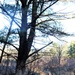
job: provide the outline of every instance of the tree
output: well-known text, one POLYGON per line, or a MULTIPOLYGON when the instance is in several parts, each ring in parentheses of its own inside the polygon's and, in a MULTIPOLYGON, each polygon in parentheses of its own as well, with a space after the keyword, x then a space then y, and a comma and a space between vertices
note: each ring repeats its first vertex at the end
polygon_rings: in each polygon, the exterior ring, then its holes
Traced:
POLYGON ((12 45, 9 41, 8 43, 8 39, 11 35, 12 34, 18 34, 19 40, 19 48, 16 48, 13 44, 13 47, 15 47, 18 51, 17 63, 16 70, 16 75, 24 75, 25 71, 25 67, 26 69, 25 65, 27 61, 27 59, 35 53, 39 52, 39 51, 47 46, 52 43, 52 41, 48 42, 50 43, 48 44, 42 48, 38 50, 36 50, 31 54, 29 54, 31 50, 31 49, 34 39, 36 31, 36 28, 39 32, 40 31, 46 35, 56 36, 63 35, 68 35, 60 29, 58 27, 55 22, 56 21, 49 17, 50 16, 54 14, 52 13, 47 12, 50 10, 51 12, 50 7, 55 4, 58 0, 19 0, 21 1, 16 0, 16 8, 14 5, 15 9, 14 10, 13 6, 9 7, 9 5, 8 5, 3 6, 2 3, 0 7, 2 10, 4 15, 5 15, 11 18, 10 28, 9 26, 7 33, 7 34, 5 38, 6 39, 2 41, 1 39, 0 41, 5 43, 4 44, 2 51, 1 57, 1 61, 3 56, 3 55, 5 47, 6 47, 6 44, 8 44, 12 45), (19 19, 14 15, 16 15, 16 11, 20 11, 19 10, 21 11, 21 25, 19 21, 19 19), (16 31, 12 31, 13 22, 19 27, 17 33, 16 31), (8 10, 11 10, 12 7, 13 11, 12 9, 13 16, 12 13, 10 16, 11 11, 8 10), (29 20, 30 18, 30 23, 28 23, 28 17, 30 17, 29 20), (18 10, 19 5, 22 5, 20 10, 20 7, 18 10), (44 20, 41 18, 45 18, 45 20, 44 20), (7 6, 8 9, 6 9, 6 6, 7 6), (29 28, 29 33, 28 31, 29 28))
POLYGON ((74 58, 75 56, 75 41, 72 41, 70 44, 68 52, 69 57, 74 58))
POLYGON ((65 70, 66 68, 65 69, 63 65, 65 65, 65 60, 64 62, 65 57, 64 57, 66 53, 65 54, 65 50, 64 45, 60 45, 59 43, 54 43, 51 45, 54 45, 49 48, 51 49, 47 48, 50 50, 50 54, 52 54, 50 56, 51 58, 48 63, 46 67, 46 69, 48 69, 51 73, 53 75, 53 74, 57 75, 61 75, 64 68, 65 70), (62 62, 62 60, 63 60, 63 61, 62 62))

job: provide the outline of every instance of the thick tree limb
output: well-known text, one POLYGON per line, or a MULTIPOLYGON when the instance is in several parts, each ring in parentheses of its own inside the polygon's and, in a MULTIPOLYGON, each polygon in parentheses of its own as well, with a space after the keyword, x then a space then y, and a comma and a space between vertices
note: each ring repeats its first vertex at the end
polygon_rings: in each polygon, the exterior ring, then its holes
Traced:
POLYGON ((22 4, 22 8, 26 8, 25 7, 27 4, 27 0, 20 0, 22 4))
POLYGON ((43 47, 37 50, 28 56, 28 58, 34 54, 37 53, 49 45, 53 43, 53 41, 49 43, 43 47))
POLYGON ((35 19, 37 15, 37 3, 36 5, 37 0, 35 1, 33 1, 32 12, 32 22, 30 32, 28 38, 28 51, 32 50, 31 49, 32 43, 35 36, 35 31, 36 19, 33 23, 34 18, 35 19))

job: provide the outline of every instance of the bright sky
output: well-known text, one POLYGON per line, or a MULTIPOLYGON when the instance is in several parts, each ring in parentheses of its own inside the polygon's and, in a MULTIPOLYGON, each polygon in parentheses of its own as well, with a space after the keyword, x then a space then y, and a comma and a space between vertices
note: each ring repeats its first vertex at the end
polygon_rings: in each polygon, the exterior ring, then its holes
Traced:
MULTIPOLYGON (((57 3, 57 5, 55 5, 51 8, 53 8, 55 12, 58 11, 58 13, 67 13, 68 14, 69 13, 68 17, 72 17, 72 15, 70 14, 74 13, 75 15, 75 3, 69 2, 63 3, 65 2, 59 2, 61 3, 57 3)), ((66 31, 71 32, 75 32, 74 25, 75 27, 75 19, 74 18, 72 19, 60 20, 62 24, 63 24, 66 31)))
MULTIPOLYGON (((72 14, 75 14, 75 2, 67 2, 63 3, 65 2, 62 2, 58 3, 52 7, 56 13, 57 10, 58 12, 59 13, 69 13, 68 17, 75 17, 75 16, 72 16, 72 14), (59 11, 60 9, 60 12, 59 11)), ((63 19, 65 20, 60 20, 62 25, 63 25, 63 27, 66 32, 75 34, 75 18, 70 18, 72 19, 65 19, 67 20, 63 19)), ((75 40, 75 37, 67 37, 63 39, 68 40, 69 43, 71 40, 75 40)))
MULTIPOLYGON (((59 2, 51 7, 54 9, 52 10, 56 12, 57 11, 59 13, 71 13, 69 14, 75 13, 75 3, 71 2, 60 2, 59 4, 59 2)), ((63 27, 66 32, 68 32, 72 33, 70 32, 75 33, 75 19, 73 18, 74 19, 61 20, 60 19, 61 22, 64 27, 63 27)), ((9 25, 9 22, 5 20, 7 19, 1 14, 0 15, 0 28, 3 28, 4 25, 9 25)), ((75 37, 70 37, 71 39, 75 39, 75 37)), ((73 15, 68 15, 68 17, 71 17, 73 15)), ((0 0, 1 2, 3 1, 1 0, 0 0)), ((69 39, 69 38, 68 37, 68 39, 69 39)))

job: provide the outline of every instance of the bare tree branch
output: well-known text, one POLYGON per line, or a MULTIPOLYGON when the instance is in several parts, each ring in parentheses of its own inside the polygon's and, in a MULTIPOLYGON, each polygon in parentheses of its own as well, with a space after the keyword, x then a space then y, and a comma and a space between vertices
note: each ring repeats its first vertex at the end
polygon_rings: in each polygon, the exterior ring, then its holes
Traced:
POLYGON ((34 22, 43 14, 41 13, 45 13, 43 12, 45 11, 50 7, 55 4, 58 0, 55 1, 44 9, 45 10, 41 11, 39 15, 36 16, 34 20, 30 23, 30 27, 33 23, 34 22))
POLYGON ((29 62, 28 61, 25 65, 29 64, 41 58, 41 57, 34 59, 29 62))
POLYGON ((17 25, 20 29, 20 26, 13 18, 13 16, 12 16, 7 12, 9 11, 6 11, 4 7, 1 5, 0 8, 12 19, 13 19, 13 22, 14 20, 15 24, 17 24, 17 25))
MULTIPOLYGON (((12 20, 13 21, 11 21, 9 29, 6 37, 5 40, 6 42, 8 40, 11 30, 14 18, 14 17, 16 13, 16 9, 13 15, 12 20)), ((3 48, 2 53, 0 59, 0 63, 1 61, 3 56, 4 50, 6 46, 6 44, 5 42, 3 48)))
POLYGON ((40 22, 35 25, 38 26, 38 25, 46 22, 53 21, 53 19, 47 19, 45 20, 40 22))
MULTIPOLYGON (((4 51, 4 53, 10 56, 16 60, 17 60, 17 57, 15 57, 8 53, 4 51)), ((1 48, 0 50, 3 51, 1 48)))
POLYGON ((28 58, 34 54, 38 52, 43 49, 49 45, 53 43, 53 41, 49 43, 43 47, 39 49, 32 53, 33 54, 28 55, 28 58))
POLYGON ((12 46, 13 47, 18 51, 18 48, 11 43, 3 40, 0 40, 1 43, 5 43, 12 46))

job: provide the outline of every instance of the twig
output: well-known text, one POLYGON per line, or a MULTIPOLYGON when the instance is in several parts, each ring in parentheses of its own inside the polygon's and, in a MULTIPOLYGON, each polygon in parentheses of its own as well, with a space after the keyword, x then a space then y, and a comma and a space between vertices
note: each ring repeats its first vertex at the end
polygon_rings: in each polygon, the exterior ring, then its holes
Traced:
MULTIPOLYGON (((4 51, 4 53, 12 57, 16 60, 18 59, 16 58, 10 54, 4 51)), ((1 52, 3 50, 1 49, 0 49, 1 52)))

